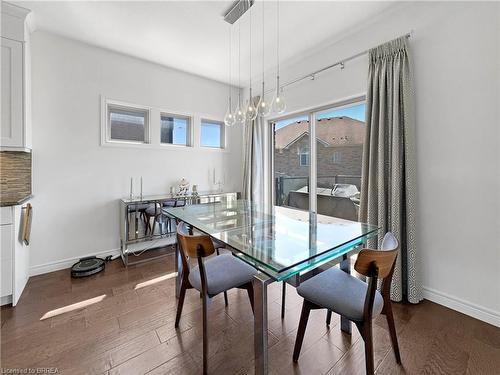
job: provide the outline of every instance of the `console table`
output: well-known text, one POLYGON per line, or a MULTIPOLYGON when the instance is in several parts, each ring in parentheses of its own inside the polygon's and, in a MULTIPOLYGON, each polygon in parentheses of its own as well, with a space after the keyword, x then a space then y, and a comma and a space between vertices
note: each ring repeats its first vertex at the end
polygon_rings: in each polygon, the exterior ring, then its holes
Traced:
POLYGON ((169 232, 162 230, 162 226, 158 225, 158 231, 146 233, 146 226, 143 215, 145 210, 151 206, 155 208, 155 213, 159 214, 165 202, 182 202, 187 205, 200 204, 208 204, 220 202, 235 201, 240 198, 240 192, 201 192, 196 195, 177 195, 173 194, 153 195, 131 198, 125 198, 120 200, 120 243, 121 257, 125 266, 146 261, 168 255, 174 252, 173 246, 176 242, 175 231, 169 232))

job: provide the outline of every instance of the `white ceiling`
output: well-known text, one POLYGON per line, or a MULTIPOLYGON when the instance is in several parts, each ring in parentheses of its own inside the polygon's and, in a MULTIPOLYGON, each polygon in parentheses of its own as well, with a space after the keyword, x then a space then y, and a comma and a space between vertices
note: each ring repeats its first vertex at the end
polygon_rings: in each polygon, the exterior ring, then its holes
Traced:
MULTIPOLYGON (((164 1, 160 2, 98 1, 73 1, 59 2, 15 1, 20 5, 32 10, 35 29, 45 30, 88 43, 223 82, 228 82, 228 67, 229 25, 221 18, 233 1, 164 1)), ((301 56, 358 27, 395 4, 394 2, 286 1, 280 2, 280 61, 285 62, 301 56)), ((265 70, 274 69, 276 65, 276 1, 257 1, 252 8, 252 14, 253 78, 262 72, 262 5, 265 11, 265 70)), ((249 11, 232 27, 233 39, 233 84, 237 85, 238 30, 241 26, 241 87, 249 78, 249 11)))

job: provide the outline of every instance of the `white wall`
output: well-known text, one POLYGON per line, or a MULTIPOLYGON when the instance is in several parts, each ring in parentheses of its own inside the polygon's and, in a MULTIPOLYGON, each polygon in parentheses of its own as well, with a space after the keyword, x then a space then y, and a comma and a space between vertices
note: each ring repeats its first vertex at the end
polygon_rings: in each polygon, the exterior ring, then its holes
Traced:
MULTIPOLYGON (((281 75, 284 82, 414 30, 414 34, 410 42, 414 65, 417 116, 418 210, 418 246, 425 297, 500 326, 500 153, 499 89, 500 85, 500 3, 433 3, 423 2, 403 5, 375 20, 364 28, 284 69, 281 75)), ((347 63, 344 70, 337 69, 317 77, 316 81, 307 81, 296 85, 287 90, 288 111, 292 112, 337 101, 366 92, 367 57, 347 63)))
POLYGON ((66 266, 74 259, 87 255, 119 249, 118 199, 129 195, 130 176, 144 178, 144 194, 165 193, 183 177, 198 185, 200 191, 215 189, 209 177, 209 168, 216 168, 219 173, 226 173, 226 191, 241 191, 241 128, 232 128, 228 133, 228 150, 222 151, 199 148, 117 148, 100 146, 100 95, 112 99, 154 107, 152 116, 159 115, 158 108, 194 116, 195 136, 197 140, 200 116, 222 121, 227 105, 227 86, 219 83, 40 31, 31 34, 32 54, 33 173, 34 213, 32 229, 31 261, 32 273, 40 273, 66 266))

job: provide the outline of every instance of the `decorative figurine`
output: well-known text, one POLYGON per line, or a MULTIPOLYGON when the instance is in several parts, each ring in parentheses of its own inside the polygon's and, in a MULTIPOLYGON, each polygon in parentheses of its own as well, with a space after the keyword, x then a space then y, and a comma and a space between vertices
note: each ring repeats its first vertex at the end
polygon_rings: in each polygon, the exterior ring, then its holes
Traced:
POLYGON ((179 185, 179 195, 187 195, 188 193, 190 184, 189 183, 185 178, 182 178, 179 185))

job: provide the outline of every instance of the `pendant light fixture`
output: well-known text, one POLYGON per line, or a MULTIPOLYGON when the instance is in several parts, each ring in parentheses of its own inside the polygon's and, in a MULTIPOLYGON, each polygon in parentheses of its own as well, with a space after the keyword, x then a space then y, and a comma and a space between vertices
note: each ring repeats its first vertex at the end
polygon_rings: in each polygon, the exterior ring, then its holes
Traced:
POLYGON ((262 117, 268 116, 271 110, 271 106, 270 103, 266 102, 265 97, 265 91, 264 74, 265 76, 264 66, 265 58, 264 60, 265 43, 264 45, 265 37, 265 20, 264 16, 265 12, 264 6, 266 1, 262 1, 262 91, 259 103, 258 102, 257 111, 258 115, 262 117))
POLYGON ((282 88, 280 88, 280 80, 279 73, 280 75, 279 64, 279 47, 280 25, 280 17, 279 0, 277 0, 277 13, 276 11, 277 18, 276 22, 277 30, 277 34, 276 32, 277 37, 276 48, 277 61, 276 92, 275 96, 273 100, 272 107, 274 113, 280 114, 284 112, 286 108, 286 104, 282 88))
POLYGON ((252 8, 250 8, 249 21, 249 95, 248 104, 246 108, 246 119, 253 122, 257 116, 257 108, 255 104, 254 105, 254 100, 252 92, 252 8))
POLYGON ((225 125, 229 127, 234 125, 235 124, 235 120, 234 116, 232 112, 232 72, 231 68, 232 62, 232 28, 233 27, 229 26, 229 83, 228 87, 229 91, 228 100, 228 108, 224 118, 224 121, 225 125))
POLYGON ((238 105, 234 115, 236 125, 244 125, 246 118, 245 110, 242 108, 241 97, 241 23, 239 23, 238 28, 239 35, 238 48, 238 67, 239 71, 238 76, 238 105))

